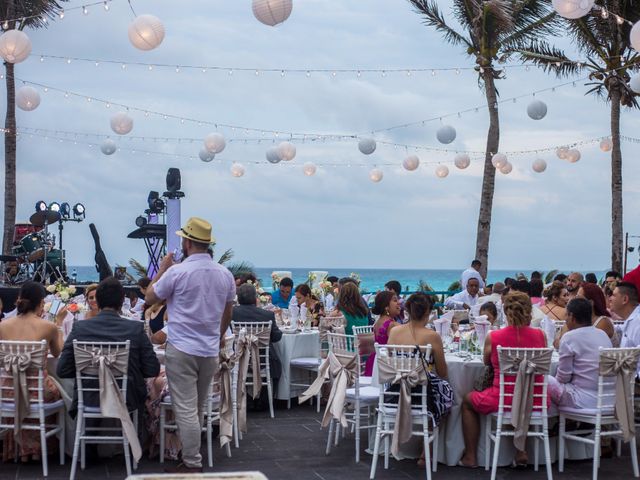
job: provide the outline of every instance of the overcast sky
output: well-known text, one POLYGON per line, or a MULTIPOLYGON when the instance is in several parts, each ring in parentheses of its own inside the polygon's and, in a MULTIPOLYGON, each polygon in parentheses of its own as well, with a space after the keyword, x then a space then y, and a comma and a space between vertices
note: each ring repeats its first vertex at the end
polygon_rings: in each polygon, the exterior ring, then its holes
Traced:
MULTIPOLYGON (((167 168, 180 167, 185 197, 181 216, 202 216, 212 222, 219 250, 234 248, 237 259, 272 267, 431 268, 463 268, 473 256, 483 165, 477 158, 464 172, 449 164, 450 176, 438 180, 432 163, 410 173, 400 168, 407 151, 382 145, 368 158, 358 151, 357 142, 297 142, 297 158, 288 165, 250 164, 264 161, 269 143, 229 142, 218 162, 204 163, 196 158, 202 142, 125 140, 110 132, 109 119, 118 109, 40 88, 42 103, 34 112, 17 111, 18 126, 112 136, 123 149, 108 157, 99 152, 99 139, 79 136, 77 144, 34 136, 21 139, 18 146, 18 219, 28 219, 39 199, 85 203, 88 219, 82 224, 67 224, 64 238, 69 264, 92 265, 93 249, 88 223, 96 223, 110 264, 125 263, 131 257, 145 259, 142 242, 125 238, 144 209, 149 190, 163 191, 167 168), (367 176, 374 165, 383 164, 384 180, 374 185, 367 176), (233 160, 246 166, 244 178, 233 178, 229 172, 233 160), (309 160, 319 166, 316 176, 304 177, 301 166, 309 160), (194 156, 190 159, 168 155, 140 154, 140 150, 194 156)), ((127 27, 134 16, 125 0, 113 0, 109 12, 95 5, 86 16, 72 11, 45 30, 30 32, 34 54, 15 69, 18 77, 60 89, 154 111, 246 127, 299 132, 353 134, 452 113, 485 104, 474 72, 391 74, 337 74, 276 74, 167 69, 73 62, 39 58, 39 54, 173 65, 214 65, 255 68, 436 68, 473 66, 462 48, 448 45, 402 0, 295 0, 290 20, 272 29, 253 18, 250 1, 132 1, 137 14, 152 13, 163 20, 167 34, 161 46, 151 52, 136 51, 127 39, 127 27)), ((514 169, 509 176, 497 175, 491 239, 490 268, 606 270, 610 260, 610 171, 608 155, 595 144, 581 146, 582 160, 570 165, 551 153, 510 156, 514 169), (539 156, 549 163, 545 174, 533 174, 530 164, 539 156)), ((583 82, 535 96, 548 104, 548 117, 536 122, 525 115, 531 97, 501 105, 501 151, 536 149, 608 135, 609 111, 607 104, 585 95, 583 82)), ((625 230, 640 235, 639 145, 623 143, 625 230)), ((130 112, 135 123, 131 136, 202 138, 215 127, 130 112)), ((483 151, 488 123, 486 109, 445 120, 457 129, 457 140, 446 148, 483 151)), ((564 82, 534 69, 507 68, 507 79, 497 83, 502 98, 508 98, 564 82)), ((376 135, 376 139, 437 148, 438 121, 376 135)), ((623 112, 622 133, 634 137, 639 127, 637 110, 623 112)), ((422 163, 452 162, 453 154, 418 152, 422 163)), ((279 139, 220 128, 227 139, 252 138, 279 139)), ((451 2, 441 1, 446 12, 451 2)))

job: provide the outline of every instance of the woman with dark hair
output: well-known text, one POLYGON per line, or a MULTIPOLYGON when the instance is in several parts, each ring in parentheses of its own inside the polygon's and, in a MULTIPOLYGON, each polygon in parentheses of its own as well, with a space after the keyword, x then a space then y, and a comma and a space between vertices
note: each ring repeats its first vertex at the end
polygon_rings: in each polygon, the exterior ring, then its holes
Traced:
POLYGON ((530 295, 531 301, 533 305, 539 306, 544 302, 543 293, 544 289, 544 285, 541 279, 532 279, 530 282, 530 295))
MULTIPOLYGON (((43 340, 47 341, 49 351, 55 358, 60 355, 64 343, 63 338, 62 325, 67 313, 66 309, 61 309, 56 316, 55 323, 43 319, 44 299, 47 294, 45 289, 40 283, 28 282, 21 287, 16 305, 17 309, 17 316, 5 319, 0 325, 0 340, 39 342, 43 340)), ((31 458, 35 460, 40 460, 41 449, 40 434, 38 430, 23 430, 19 432, 18 442, 14 442, 13 430, 9 430, 4 437, 3 446, 3 461, 15 458, 14 445, 18 445, 17 456, 21 457, 22 461, 27 461, 31 458)), ((61 398, 60 393, 54 382, 47 375, 46 364, 44 374, 44 399, 46 403, 57 401, 61 398)), ((58 443, 54 437, 50 438, 55 441, 48 445, 48 452, 54 452, 58 443)), ((38 421, 28 419, 23 422, 33 423, 38 421)), ((33 394, 38 394, 34 390, 33 394)))
POLYGON ((491 324, 491 326, 495 326, 497 327, 496 323, 498 318, 498 312, 495 303, 491 302, 484 302, 480 307, 479 311, 479 315, 486 315, 488 320, 491 324))
MULTIPOLYGON (((399 324, 393 319, 398 316, 400 312, 400 306, 397 295, 394 291, 382 291, 376 295, 372 312, 375 315, 379 316, 378 320, 374 323, 373 328, 374 338, 376 343, 383 345, 388 343, 389 334, 392 328, 399 324)), ((375 356, 375 352, 367 358, 364 375, 367 376, 372 376, 375 356)))
POLYGON ((305 305, 307 310, 307 317, 311 319, 311 327, 319 327, 320 316, 324 316, 324 306, 312 293, 310 287, 306 284, 300 284, 295 289, 295 296, 299 307, 300 306, 305 305))
POLYGON ((337 309, 346 318, 346 325, 345 334, 352 335, 354 326, 364 326, 369 325, 368 314, 368 308, 362 298, 358 287, 355 283, 347 282, 340 288, 337 309))
POLYGON ((540 307, 540 310, 551 320, 566 320, 566 306, 569 300, 569 294, 564 283, 560 281, 554 280, 550 286, 546 288, 544 292, 545 304, 540 307))

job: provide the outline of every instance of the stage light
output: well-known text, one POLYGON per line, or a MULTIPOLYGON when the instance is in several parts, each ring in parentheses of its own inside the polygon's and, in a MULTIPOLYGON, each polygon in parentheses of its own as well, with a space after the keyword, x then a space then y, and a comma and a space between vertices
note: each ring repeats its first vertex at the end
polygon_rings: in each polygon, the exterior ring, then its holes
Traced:
POLYGON ((70 203, 65 202, 60 205, 60 212, 63 218, 69 218, 71 214, 71 208, 69 204, 70 203))
POLYGON ((140 228, 147 224, 147 219, 143 216, 138 216, 135 220, 135 222, 136 226, 140 228))
POLYGON ((84 217, 85 215, 85 206, 80 203, 76 203, 73 208, 73 212, 75 217, 84 217))
POLYGON ((49 210, 55 212, 60 212, 60 204, 56 202, 53 202, 49 204, 49 210))
POLYGON ((157 199, 155 199, 153 203, 153 209, 158 213, 162 212, 164 210, 165 204, 163 200, 159 198, 157 199))
POLYGON ((36 213, 37 212, 46 211, 47 209, 47 204, 43 201, 38 201, 35 206, 36 213))

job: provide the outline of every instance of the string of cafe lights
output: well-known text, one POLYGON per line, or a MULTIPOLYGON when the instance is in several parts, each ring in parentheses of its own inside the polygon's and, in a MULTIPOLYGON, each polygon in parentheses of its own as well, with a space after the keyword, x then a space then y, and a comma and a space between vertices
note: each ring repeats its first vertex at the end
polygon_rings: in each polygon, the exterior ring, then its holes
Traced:
POLYGON ((86 3, 79 6, 69 7, 65 9, 61 7, 56 15, 50 16, 39 14, 18 17, 10 19, 5 19, 1 25, 3 31, 10 30, 10 25, 17 23, 20 24, 29 19, 40 18, 46 23, 48 22, 50 18, 64 19, 69 12, 82 12, 83 15, 87 16, 90 12, 90 8, 97 6, 101 6, 104 11, 109 12, 111 3, 115 0, 102 0, 94 2, 86 3))

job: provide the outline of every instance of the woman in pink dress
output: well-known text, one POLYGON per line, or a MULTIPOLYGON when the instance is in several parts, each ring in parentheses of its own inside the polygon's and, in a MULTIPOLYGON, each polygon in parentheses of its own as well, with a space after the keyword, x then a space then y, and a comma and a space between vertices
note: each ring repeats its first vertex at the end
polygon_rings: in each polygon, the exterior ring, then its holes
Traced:
MULTIPOLYGON (((493 384, 488 388, 482 391, 473 391, 465 395, 462 406, 462 422, 465 450, 459 464, 466 467, 477 467, 477 449, 480 432, 479 414, 487 415, 498 411, 500 391, 500 373, 497 347, 532 348, 543 348, 547 346, 545 336, 542 330, 530 327, 532 307, 530 299, 524 292, 513 292, 505 296, 503 306, 508 325, 503 329, 491 331, 485 342, 484 351, 484 363, 493 366, 494 373, 493 384)), ((515 466, 526 466, 528 462, 526 451, 516 451, 514 462, 515 466)), ((513 393, 514 385, 508 385, 504 387, 506 393, 513 393)), ((510 402, 513 397, 506 397, 505 401, 510 402)), ((539 397, 534 400, 539 402, 539 397)))
MULTIPOLYGON (((375 342, 382 345, 388 344, 389 333, 392 328, 398 324, 394 319, 399 315, 401 310, 397 295, 392 291, 382 291, 376 295, 373 308, 372 313, 379 316, 373 327, 375 342)), ((375 352, 368 357, 366 362, 364 376, 370 376, 372 375, 375 356, 375 352)))

